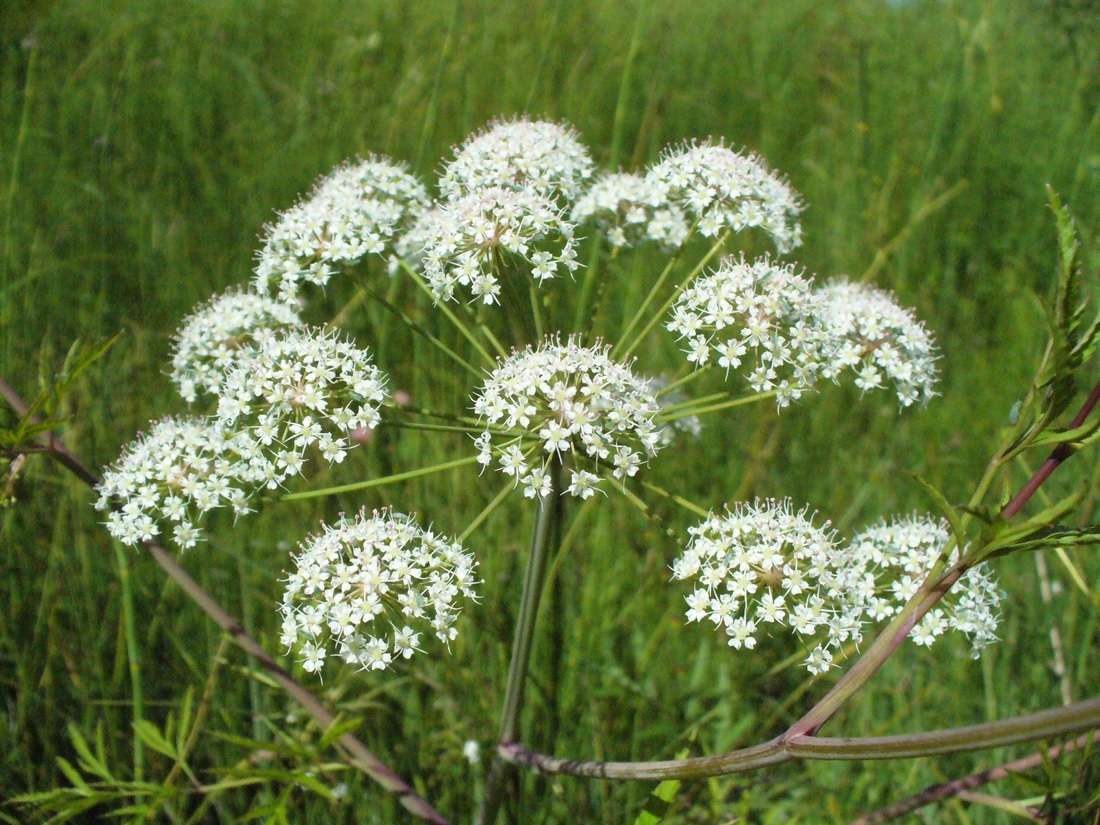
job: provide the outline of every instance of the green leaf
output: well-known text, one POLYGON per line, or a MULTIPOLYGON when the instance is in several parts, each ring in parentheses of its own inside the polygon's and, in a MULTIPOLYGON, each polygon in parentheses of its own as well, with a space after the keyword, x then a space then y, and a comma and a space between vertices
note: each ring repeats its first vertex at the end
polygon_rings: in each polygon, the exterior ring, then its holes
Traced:
POLYGON ((922 477, 911 471, 904 472, 918 483, 932 499, 934 503, 950 524, 953 533, 960 551, 966 544, 965 537, 957 509, 949 503, 943 493, 922 477))
POLYGON ((1074 493, 1062 499, 1023 523, 1006 527, 998 532, 995 538, 982 545, 981 560, 1002 556, 1021 548, 1023 544, 1041 532, 1050 529, 1078 506, 1086 491, 1083 486, 1074 493))
POLYGON ((72 764, 62 757, 57 757, 56 762, 61 770, 69 780, 75 789, 83 794, 91 793, 91 789, 80 773, 72 764))
POLYGON ((1061 444, 1068 444, 1078 448, 1095 440, 1100 432, 1100 415, 1079 427, 1068 429, 1055 428, 1038 434, 1031 442, 1031 446, 1045 446, 1061 444))
POLYGON ((1100 316, 1086 324, 1084 319, 1089 303, 1082 290, 1083 273, 1080 262, 1079 246, 1072 216, 1052 188, 1048 187, 1048 195, 1058 234, 1059 266, 1054 307, 1049 322, 1051 333, 1050 356, 1037 379, 1037 386, 1044 391, 1043 412, 1049 418, 1061 415, 1078 391, 1078 372, 1094 351, 1100 338, 1100 316))
POLYGON ((168 741, 157 727, 147 720, 141 719, 133 722, 133 727, 141 740, 152 749, 174 760, 178 760, 178 754, 174 746, 168 741))
POLYGON ((74 723, 70 722, 67 727, 70 738, 79 758, 79 764, 85 772, 93 774, 110 783, 116 782, 114 778, 104 761, 102 740, 97 735, 97 755, 93 755, 84 736, 74 723))
POLYGON ((363 720, 356 718, 350 718, 344 719, 342 714, 337 716, 333 723, 324 733, 317 744, 317 749, 320 750, 329 747, 345 734, 352 732, 361 726, 363 720))

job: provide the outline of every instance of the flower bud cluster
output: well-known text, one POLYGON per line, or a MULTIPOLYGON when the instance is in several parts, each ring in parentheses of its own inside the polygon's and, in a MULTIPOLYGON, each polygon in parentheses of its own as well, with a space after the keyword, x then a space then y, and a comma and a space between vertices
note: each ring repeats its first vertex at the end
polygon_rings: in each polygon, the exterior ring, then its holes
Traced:
POLYGON ((498 303, 501 287, 500 278, 509 267, 518 267, 539 284, 564 272, 571 274, 577 267, 573 225, 563 218, 560 210, 552 200, 535 190, 487 187, 444 203, 426 214, 399 247, 399 253, 418 260, 437 299, 451 301, 459 285, 469 289, 473 299, 488 304, 498 303))
POLYGON ((511 121, 499 121, 470 136, 457 152, 456 157, 445 166, 439 184, 440 190, 445 200, 455 200, 481 189, 499 187, 532 191, 552 200, 575 201, 592 173, 593 161, 573 129, 556 123, 519 118, 511 121))
POLYGON ((371 157, 364 161, 342 165, 319 181, 311 195, 281 215, 278 221, 268 227, 256 268, 255 286, 264 295, 275 289, 283 301, 295 301, 303 282, 324 286, 340 266, 353 265, 368 254, 382 254, 392 243, 395 235, 408 229, 428 204, 428 195, 423 185, 402 166, 386 159, 371 157))
POLYGON ((712 273, 696 280, 683 291, 673 307, 671 320, 665 325, 688 343, 687 360, 701 367, 715 358, 719 367, 726 371, 743 369, 753 390, 758 393, 774 391, 780 408, 799 398, 803 392, 812 387, 819 375, 831 375, 828 356, 831 339, 816 316, 817 301, 810 282, 797 274, 792 265, 781 265, 764 257, 750 263, 743 260, 727 259, 712 273))
POLYGON ((873 287, 842 281, 835 281, 817 291, 822 301, 817 311, 834 343, 833 361, 838 370, 851 368, 856 374, 855 386, 865 390, 884 387, 888 382, 893 385, 903 406, 926 402, 935 394, 933 388, 937 377, 935 345, 929 332, 910 310, 900 307, 891 293, 873 287))
POLYGON ((301 543, 281 602, 282 642, 288 647, 299 647, 305 670, 319 672, 327 655, 332 654, 361 669, 384 669, 396 660, 410 657, 419 648, 423 634, 433 634, 446 645, 456 636, 455 624, 460 612, 459 597, 475 598, 475 558, 456 541, 448 540, 418 526, 410 516, 388 510, 367 515, 363 510, 353 519, 344 518, 301 543))
POLYGON ((780 254, 788 252, 801 244, 801 229, 797 219, 804 207, 799 197, 786 181, 768 168, 764 161, 755 155, 738 153, 722 145, 708 142, 700 144, 688 144, 667 152, 660 162, 647 173, 646 179, 654 188, 658 202, 674 205, 698 222, 699 232, 713 238, 726 229, 736 232, 752 227, 760 227, 771 236, 780 254))
POLYGON ((578 199, 570 216, 575 223, 594 223, 615 248, 634 247, 645 241, 654 241, 667 248, 677 248, 685 242, 689 231, 689 222, 680 207, 662 200, 660 187, 650 178, 634 174, 617 173, 601 175, 586 193, 578 199))
POLYGON ((272 335, 277 328, 302 325, 298 313, 292 306, 257 293, 233 289, 213 299, 186 318, 176 335, 173 349, 171 378, 186 401, 194 403, 199 393, 218 394, 226 375, 251 354, 252 348, 259 342, 272 335))
POLYGON ((566 344, 549 337, 536 349, 530 347, 500 362, 474 400, 474 411, 488 422, 488 427, 477 440, 480 462, 487 467, 495 459, 500 470, 524 485, 525 494, 530 497, 546 495, 553 487, 548 470, 550 460, 572 461, 572 468, 568 493, 583 498, 591 497, 600 481, 600 466, 608 466, 616 480, 635 475, 642 463, 655 455, 660 445, 660 433, 652 418, 660 409, 648 383, 634 374, 628 366, 611 360, 608 346, 583 347, 571 338, 566 344))
POLYGON ((742 503, 689 529, 691 541, 673 567, 673 577, 679 580, 694 579, 699 585, 687 598, 689 622, 707 619, 727 634, 730 647, 752 649, 768 624, 787 629, 818 643, 804 663, 811 673, 821 673, 829 669, 839 647, 848 640, 861 641, 862 607, 851 595, 853 572, 838 553, 833 532, 815 526, 805 510, 794 512, 790 500, 742 503))
MULTIPOLYGON (((883 521, 852 538, 848 553, 853 565, 859 568, 864 589, 860 596, 871 619, 877 622, 894 615, 917 591, 936 562, 941 558, 951 536, 947 522, 924 516, 912 516, 883 521)), ((942 633, 954 629, 970 637, 974 658, 995 638, 1001 594, 989 565, 982 563, 969 569, 935 607, 925 615, 912 631, 911 637, 917 644, 930 646, 942 633)), ((958 559, 957 547, 946 560, 950 563, 958 559)))
POLYGON ((233 428, 252 440, 247 458, 251 480, 271 488, 301 471, 307 449, 314 445, 327 461, 338 463, 344 459, 352 430, 373 428, 379 421, 379 406, 386 397, 384 376, 372 363, 368 352, 340 339, 335 333, 311 328, 283 330, 260 342, 251 357, 225 379, 217 414, 224 427, 233 428))
POLYGON ((97 510, 108 511, 106 526, 112 535, 127 546, 154 539, 161 531, 158 521, 165 519, 172 524, 172 540, 183 549, 193 546, 202 536, 197 522, 208 511, 221 507, 232 507, 236 514, 246 512, 247 483, 242 474, 243 468, 231 446, 232 437, 215 421, 207 419, 166 418, 158 422, 124 449, 119 459, 105 472, 98 488, 97 510))

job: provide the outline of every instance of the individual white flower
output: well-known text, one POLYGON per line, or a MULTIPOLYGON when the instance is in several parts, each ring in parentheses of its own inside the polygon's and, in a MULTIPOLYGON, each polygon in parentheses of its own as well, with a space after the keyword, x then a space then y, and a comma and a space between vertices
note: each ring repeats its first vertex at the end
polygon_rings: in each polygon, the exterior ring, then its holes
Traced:
MULTIPOLYGON (((444 204, 426 214, 399 246, 399 251, 421 267, 438 300, 454 300, 456 288, 460 286, 468 290, 473 300, 488 304, 498 303, 502 276, 509 272, 520 272, 540 284, 561 274, 572 274, 577 267, 573 225, 563 218, 559 209, 552 201, 535 191, 489 187, 444 204)), ((521 284, 525 295, 527 284, 521 284)))
POLYGON ((319 181, 309 196, 281 215, 275 223, 267 227, 257 265, 255 282, 257 291, 265 294, 275 289, 283 301, 295 301, 304 282, 323 287, 339 267, 353 265, 368 254, 382 254, 391 247, 395 235, 408 229, 428 204, 427 190, 404 166, 384 158, 372 156, 365 160, 343 164, 319 181))
POLYGON ((299 546, 281 603, 282 641, 288 647, 299 647, 305 669, 319 672, 328 653, 362 669, 382 669, 420 649, 421 636, 434 635, 446 645, 455 637, 454 626, 460 612, 460 597, 475 598, 475 558, 458 543, 419 527, 411 516, 386 510, 367 515, 365 509, 353 518, 342 517, 334 526, 325 525, 322 533, 307 538, 299 546))
POLYGON ((479 450, 489 463, 495 457, 502 471, 523 482, 528 496, 544 495, 552 484, 547 471, 551 460, 570 461, 575 467, 567 492, 586 499, 596 488, 599 466, 608 467, 617 480, 630 476, 659 449, 660 434, 652 420, 659 408, 647 382, 635 375, 627 365, 611 360, 608 346, 583 347, 571 338, 566 344, 549 337, 537 348, 529 347, 500 362, 474 400, 474 409, 489 425, 478 441, 479 450))
POLYGON ((723 145, 706 142, 701 144, 691 143, 668 150, 659 163, 649 170, 645 180, 655 189, 658 202, 672 204, 698 222, 699 232, 708 237, 718 236, 724 229, 739 231, 751 227, 760 227, 771 236, 780 254, 788 252, 801 244, 801 229, 797 219, 804 207, 799 197, 786 181, 768 168, 762 159, 752 154, 737 153, 723 145))
POLYGON ((856 373, 856 386, 864 390, 877 388, 892 384, 903 406, 926 402, 935 394, 933 388, 937 378, 935 345, 930 333, 911 311, 898 305, 892 293, 870 286, 837 280, 815 291, 821 299, 817 311, 835 344, 834 362, 837 370, 850 369, 856 373))
POLYGON ((207 302, 186 318, 177 332, 173 349, 171 378, 186 401, 194 403, 199 393, 218 394, 226 375, 250 354, 252 347, 281 327, 301 325, 301 320, 296 310, 284 302, 252 292, 232 289, 207 302))
POLYGON ((804 509, 795 513, 789 499, 740 503, 688 530, 692 540, 673 566, 673 579, 697 579, 698 587, 688 598, 688 622, 707 619, 726 633, 732 648, 753 648, 759 631, 771 624, 820 643, 805 663, 813 674, 827 670, 835 653, 845 641, 861 639, 862 605, 851 596, 853 574, 845 558, 837 552, 834 534, 825 527, 816 527, 804 509))
POLYGON ((791 265, 782 265, 765 257, 752 262, 730 258, 723 260, 717 269, 691 283, 677 299, 666 327, 687 342, 687 359, 698 367, 713 361, 727 373, 745 373, 753 390, 759 393, 774 391, 780 409, 812 387, 819 375, 828 375, 832 340, 819 317, 811 282, 800 276, 791 265))
POLYGON ((687 239, 689 222, 681 208, 664 200, 664 188, 637 174, 616 173, 601 175, 577 201, 570 216, 575 223, 594 223, 614 247, 634 247, 646 241, 654 241, 667 248, 677 248, 687 239))
MULTIPOLYGON (((926 516, 913 516, 883 520, 852 538, 847 552, 862 584, 858 597, 868 606, 868 611, 876 621, 895 614, 917 591, 934 565, 941 557, 951 536, 947 522, 926 516)), ((969 569, 934 608, 915 627, 911 637, 917 644, 928 645, 948 630, 962 631, 972 642, 972 655, 977 657, 986 646, 997 639, 995 633, 999 619, 1001 593, 989 565, 982 563, 969 569)), ((958 547, 946 559, 950 563, 958 559, 958 547)))
POLYGON ((562 198, 568 202, 574 201, 592 172, 593 162, 571 127, 549 122, 520 119, 494 122, 485 129, 470 136, 458 150, 454 159, 445 166, 439 182, 440 191, 446 200, 455 200, 480 189, 498 187, 535 191, 550 199, 562 198))
POLYGON ((217 414, 222 425, 238 432, 234 444, 246 456, 249 480, 271 488, 301 471, 308 448, 315 447, 328 461, 339 462, 354 444, 353 431, 373 428, 380 422, 379 408, 386 395, 384 374, 372 363, 369 353, 339 338, 335 332, 306 327, 281 330, 259 342, 251 357, 225 378, 217 414))
POLYGON ((154 423, 150 429, 126 447, 117 461, 105 472, 98 488, 97 510, 109 511, 106 523, 109 532, 126 545, 138 544, 161 534, 161 525, 166 522, 172 525, 172 541, 182 549, 188 549, 203 537, 197 522, 210 510, 228 507, 238 514, 247 511, 246 500, 253 487, 247 478, 247 471, 234 447, 234 436, 215 420, 204 418, 167 418, 154 423))

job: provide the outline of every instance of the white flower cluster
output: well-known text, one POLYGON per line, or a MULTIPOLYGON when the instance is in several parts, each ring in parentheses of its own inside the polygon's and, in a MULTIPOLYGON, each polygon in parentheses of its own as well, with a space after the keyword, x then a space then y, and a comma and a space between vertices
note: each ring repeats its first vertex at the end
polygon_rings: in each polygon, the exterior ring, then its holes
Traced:
POLYGON ((698 579, 699 587, 687 598, 689 622, 708 619, 725 631, 733 648, 753 648, 764 625, 787 628, 804 637, 815 637, 818 643, 804 663, 811 673, 827 672, 840 646, 850 639, 857 642, 861 639, 862 606, 851 596, 853 571, 836 548, 833 532, 813 525, 805 510, 794 513, 790 501, 759 500, 752 504, 741 503, 720 515, 712 515, 689 531, 692 537, 685 551, 672 567, 675 580, 698 579))
MULTIPOLYGON (((816 528, 803 512, 793 513, 789 501, 759 500, 752 505, 743 503, 690 529, 690 544, 673 566, 674 579, 696 579, 700 584, 687 598, 689 622, 709 619, 728 634, 730 646, 753 648, 762 625, 772 623, 804 636, 825 636, 804 662, 814 674, 827 672, 844 641, 860 642, 864 623, 882 621, 897 613, 914 595, 945 548, 950 534, 945 523, 928 518, 914 517, 883 522, 861 533, 842 549, 832 533, 816 528)), ((1001 594, 988 566, 981 564, 967 571, 943 600, 918 623, 911 635, 916 643, 927 646, 949 629, 961 631, 971 639, 974 657, 995 638, 1001 594)))
POLYGON ((832 376, 828 356, 831 339, 816 315, 817 302, 811 283, 796 273, 792 265, 781 265, 764 257, 750 263, 743 260, 727 259, 713 272, 692 282, 677 299, 666 327, 687 341, 687 360, 700 367, 716 357, 718 366, 726 370, 742 368, 747 372, 749 385, 758 393, 775 391, 779 408, 785 407, 813 385, 819 375, 832 376))
POLYGON ((305 327, 287 327, 255 336, 255 340, 220 384, 218 413, 215 418, 167 419, 157 423, 149 433, 133 442, 104 476, 97 507, 106 511, 116 502, 121 508, 108 514, 107 529, 126 544, 140 543, 159 534, 158 519, 165 518, 175 523, 172 539, 185 550, 202 538, 197 522, 209 510, 230 505, 237 514, 247 512, 246 501, 260 487, 274 488, 303 469, 308 451, 312 446, 329 462, 340 463, 351 447, 350 432, 358 428, 369 429, 379 422, 379 405, 385 397, 385 380, 366 352, 338 339, 335 334, 305 327))
POLYGON ((699 222, 699 232, 708 237, 717 236, 725 228, 736 232, 751 227, 760 227, 772 237, 780 253, 787 253, 801 244, 801 229, 797 219, 804 207, 799 197, 786 181, 768 168, 762 159, 752 154, 740 154, 722 145, 709 143, 689 144, 670 150, 647 174, 646 178, 655 188, 660 202, 674 205, 699 222))
POLYGON ((681 208, 662 200, 660 187, 650 178, 627 173, 601 175, 586 193, 578 199, 570 216, 575 223, 594 223, 615 248, 634 247, 645 241, 654 241, 667 248, 677 248, 685 242, 689 231, 689 222, 681 208))
POLYGON ((543 496, 552 490, 549 461, 573 459, 568 493, 585 499, 593 494, 600 479, 598 465, 609 464, 616 480, 635 475, 641 464, 657 453, 661 436, 652 419, 660 408, 647 382, 636 376, 628 366, 611 360, 608 346, 582 347, 571 338, 566 344, 548 337, 536 350, 530 347, 500 362, 474 400, 474 411, 489 424, 477 441, 480 462, 487 466, 496 458, 500 470, 524 485, 527 497, 543 496))
POLYGON ((286 478, 301 471, 307 449, 315 445, 327 461, 341 463, 350 446, 348 437, 354 429, 371 429, 379 422, 379 406, 386 396, 384 375, 372 363, 368 352, 340 339, 334 332, 307 328, 282 330, 260 342, 253 355, 225 379, 217 414, 223 425, 241 432, 240 441, 249 440, 246 457, 252 481, 274 488, 286 478))
POLYGON ((835 344, 834 362, 837 369, 850 368, 857 373, 856 386, 865 390, 883 387, 887 381, 893 383, 902 406, 927 401, 935 394, 933 388, 937 376, 935 345, 929 332, 910 310, 900 307, 891 293, 873 287, 836 280, 817 291, 822 300, 818 312, 835 344))
POLYGON ((444 169, 439 184, 440 190, 446 200, 455 200, 480 189, 500 187, 533 191, 551 199, 561 198, 569 202, 575 200, 592 173, 593 161, 573 129, 564 125, 522 118, 509 121, 495 122, 482 131, 471 135, 444 169))
POLYGON ((410 516, 385 510, 369 517, 362 510, 354 519, 344 518, 301 543, 281 604, 283 642, 288 648, 299 646, 305 670, 317 672, 330 652, 361 669, 384 669, 397 659, 412 657, 426 631, 446 644, 456 636, 455 623, 460 612, 459 597, 475 598, 475 560, 457 541, 446 540, 418 526, 410 516))
POLYGON ((242 359, 250 357, 252 347, 281 327, 301 325, 301 321, 296 310, 288 304, 257 293, 233 289, 213 299, 186 318, 176 335, 173 349, 171 378, 186 401, 194 403, 199 393, 218 394, 226 375, 236 367, 242 359))
MULTIPOLYGON (((852 540, 848 554, 853 565, 859 568, 863 585, 861 596, 871 620, 879 621, 893 615, 914 595, 944 551, 951 535, 946 522, 928 517, 911 516, 884 521, 864 531, 852 540)), ((974 658, 995 638, 1001 594, 989 565, 983 563, 969 569, 946 595, 914 628, 910 637, 918 644, 929 646, 947 630, 958 630, 970 638, 974 658)), ((956 547, 948 561, 957 560, 959 551, 956 547)))
POLYGON ((500 277, 507 269, 517 266, 539 284, 564 272, 571 274, 577 267, 573 225, 564 219, 555 203, 537 191, 489 187, 443 204, 425 215, 398 250, 407 257, 413 256, 421 263, 430 286, 439 300, 453 300, 456 286, 468 287, 473 297, 487 304, 498 303, 501 289, 500 277))
POLYGON ((267 295, 274 288, 283 301, 294 301, 297 297, 302 283, 325 285, 339 267, 354 264, 368 254, 382 254, 397 234, 407 229, 427 206, 429 198, 423 185, 402 166, 386 159, 371 157, 364 161, 342 165, 318 182, 311 195, 281 215, 278 221, 268 227, 256 269, 256 290, 267 295))
POLYGON ((127 446, 117 461, 105 472, 98 488, 97 510, 108 511, 117 502, 121 507, 108 513, 106 525, 110 533, 124 544, 131 545, 150 540, 161 533, 157 520, 166 519, 173 524, 172 539, 183 549, 193 546, 202 535, 196 521, 207 512, 218 507, 232 507, 236 514, 246 512, 246 481, 242 476, 242 468, 229 444, 230 439, 217 423, 208 419, 167 418, 155 423, 149 431, 127 446))

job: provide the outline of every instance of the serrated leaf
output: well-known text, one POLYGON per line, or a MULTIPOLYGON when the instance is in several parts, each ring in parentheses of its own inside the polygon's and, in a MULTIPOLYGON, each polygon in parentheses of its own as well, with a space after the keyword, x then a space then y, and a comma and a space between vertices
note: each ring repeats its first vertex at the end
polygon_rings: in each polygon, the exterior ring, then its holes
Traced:
POLYGON ((1078 242, 1072 216, 1052 188, 1048 187, 1048 195, 1058 234, 1059 266, 1055 299, 1052 315, 1049 319, 1051 334, 1050 354, 1036 383, 1045 393, 1042 406, 1045 413, 1050 419, 1062 413, 1076 394, 1078 387, 1077 372, 1095 349, 1100 338, 1100 316, 1096 317, 1085 327, 1084 320, 1088 302, 1082 291, 1083 274, 1080 262, 1078 242))

